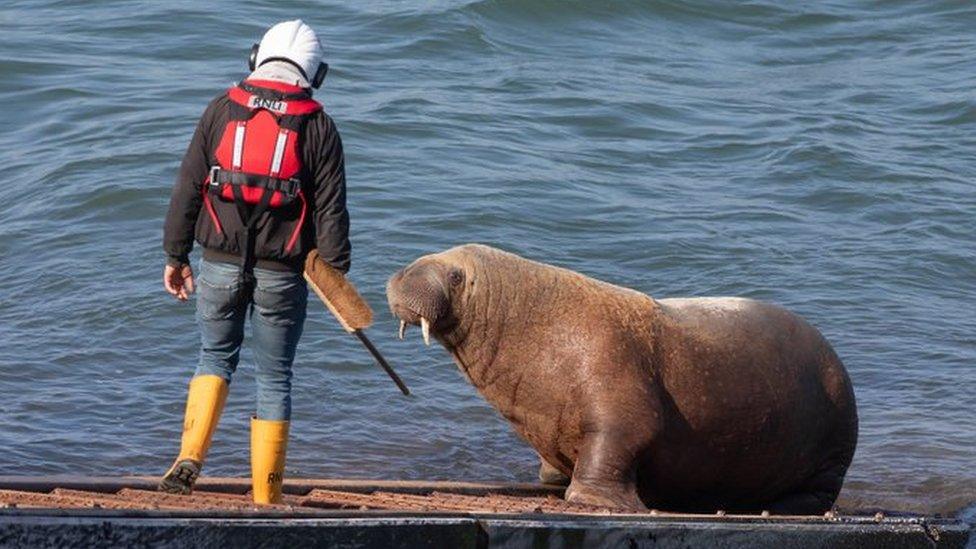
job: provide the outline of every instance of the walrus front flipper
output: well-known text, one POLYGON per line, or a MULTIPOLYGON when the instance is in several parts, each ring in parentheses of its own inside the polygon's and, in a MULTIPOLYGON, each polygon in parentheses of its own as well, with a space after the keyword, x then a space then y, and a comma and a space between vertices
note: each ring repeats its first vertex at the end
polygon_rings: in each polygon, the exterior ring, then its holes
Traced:
POLYGON ((540 456, 540 466, 538 474, 538 478, 542 483, 563 486, 569 486, 571 479, 556 467, 550 464, 550 463, 540 456))
POLYGON ((648 507, 640 500, 637 484, 637 467, 660 431, 660 399, 648 386, 636 391, 632 385, 629 392, 624 392, 612 382, 602 382, 591 387, 594 392, 583 415, 582 428, 583 434, 570 485, 565 493, 567 501, 635 511, 646 511, 648 507), (621 404, 633 413, 624 415, 612 412, 621 404))
POLYGON ((622 433, 604 432, 590 432, 584 436, 571 481, 565 496, 566 500, 572 502, 635 511, 647 511, 646 507, 639 498, 636 481, 636 454, 624 445, 619 444, 622 433))

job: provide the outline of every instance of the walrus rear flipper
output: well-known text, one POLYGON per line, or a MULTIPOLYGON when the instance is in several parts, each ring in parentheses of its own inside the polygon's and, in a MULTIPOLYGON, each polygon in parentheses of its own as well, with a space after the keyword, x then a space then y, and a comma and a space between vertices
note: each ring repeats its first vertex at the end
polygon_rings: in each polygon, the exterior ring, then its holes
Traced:
POLYGON ((770 513, 786 515, 821 515, 831 510, 836 499, 840 492, 849 462, 837 464, 814 475, 799 487, 797 491, 786 495, 775 501, 768 506, 770 513))

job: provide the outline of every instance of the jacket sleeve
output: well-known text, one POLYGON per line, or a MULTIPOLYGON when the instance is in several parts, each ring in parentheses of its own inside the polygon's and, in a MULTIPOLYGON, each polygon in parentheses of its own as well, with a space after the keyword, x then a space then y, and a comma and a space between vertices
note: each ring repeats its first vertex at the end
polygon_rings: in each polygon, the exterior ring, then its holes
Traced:
POLYGON ((331 118, 323 113, 322 117, 311 121, 317 130, 314 135, 309 135, 310 152, 313 157, 307 165, 312 166, 311 175, 314 187, 313 208, 313 220, 315 227, 317 251, 322 259, 341 272, 348 272, 351 262, 351 244, 349 240, 349 216, 346 206, 346 189, 343 146, 338 132, 331 118))
POLYGON ((195 225, 202 205, 201 189, 209 169, 209 141, 208 137, 213 121, 215 102, 211 102, 199 121, 181 164, 177 178, 172 189, 170 202, 164 225, 163 248, 168 257, 167 263, 176 266, 189 263, 189 255, 193 246, 195 225))

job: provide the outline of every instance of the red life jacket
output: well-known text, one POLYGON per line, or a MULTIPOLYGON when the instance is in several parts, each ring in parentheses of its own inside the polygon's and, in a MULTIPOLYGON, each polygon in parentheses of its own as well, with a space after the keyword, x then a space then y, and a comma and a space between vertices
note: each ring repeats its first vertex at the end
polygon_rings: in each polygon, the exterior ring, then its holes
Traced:
POLYGON ((312 98, 308 90, 278 82, 261 80, 246 80, 227 91, 230 102, 229 120, 213 155, 217 163, 211 170, 204 184, 203 200, 217 231, 223 234, 223 228, 210 201, 215 198, 235 202, 245 232, 241 247, 243 273, 250 274, 255 261, 253 248, 257 220, 265 211, 290 206, 299 200, 301 206, 300 218, 288 240, 286 253, 294 247, 306 218, 308 206, 299 177, 302 167, 300 144, 307 119, 323 108, 312 98))

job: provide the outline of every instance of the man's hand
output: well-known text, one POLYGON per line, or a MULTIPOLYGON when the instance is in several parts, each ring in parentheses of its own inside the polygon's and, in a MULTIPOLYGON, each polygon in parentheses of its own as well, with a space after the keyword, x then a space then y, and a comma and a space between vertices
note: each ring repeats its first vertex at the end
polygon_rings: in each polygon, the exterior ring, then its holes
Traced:
POLYGON ((194 290, 194 284, 192 268, 188 265, 184 265, 177 267, 167 264, 164 270, 163 281, 166 291, 181 301, 186 301, 190 295, 194 290))

